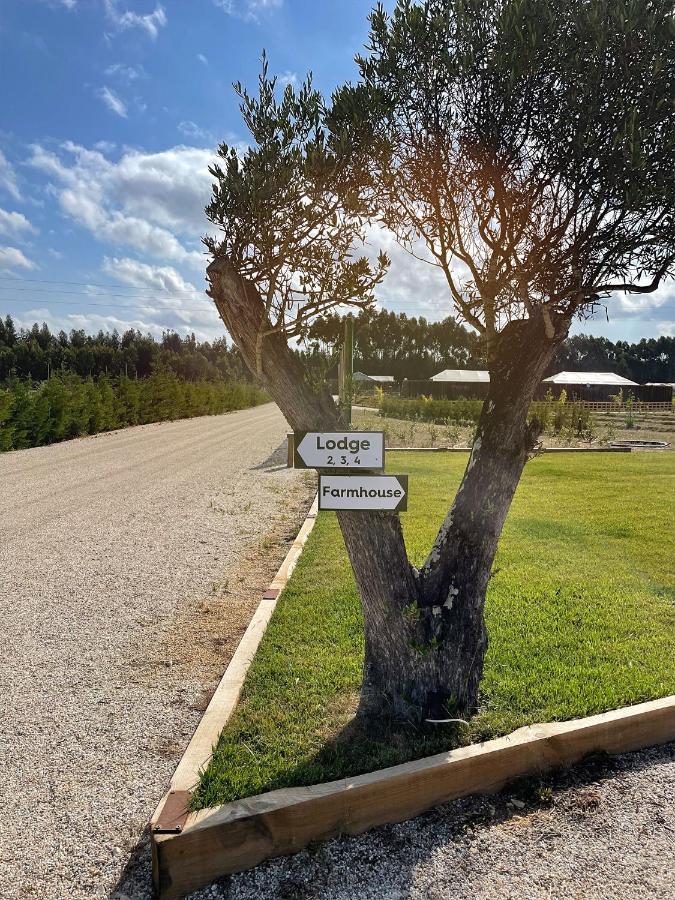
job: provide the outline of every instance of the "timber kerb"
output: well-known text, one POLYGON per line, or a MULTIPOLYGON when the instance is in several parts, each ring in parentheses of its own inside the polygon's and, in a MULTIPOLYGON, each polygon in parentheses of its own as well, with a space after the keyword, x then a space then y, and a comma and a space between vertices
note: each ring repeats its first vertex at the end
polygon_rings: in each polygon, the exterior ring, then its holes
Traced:
POLYGON ((171 780, 170 788, 159 803, 150 823, 154 882, 160 900, 176 900, 222 876, 250 868, 268 858, 295 853, 311 843, 344 834, 356 834, 377 826, 412 818, 438 804, 476 793, 494 793, 516 777, 570 765, 592 752, 620 753, 675 740, 675 695, 577 720, 528 726, 500 738, 339 781, 274 791, 200 811, 190 811, 191 795, 221 733, 235 709, 247 673, 280 596, 312 530, 317 514, 317 497, 279 570, 263 597, 171 780))

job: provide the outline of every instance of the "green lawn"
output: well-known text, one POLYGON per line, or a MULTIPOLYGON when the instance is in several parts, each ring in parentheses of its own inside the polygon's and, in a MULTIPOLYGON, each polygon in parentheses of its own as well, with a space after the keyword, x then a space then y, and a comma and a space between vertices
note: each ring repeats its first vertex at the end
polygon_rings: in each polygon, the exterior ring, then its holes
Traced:
MULTIPOLYGON (((481 710, 469 725, 432 726, 416 732, 378 725, 375 734, 350 722, 359 690, 363 644, 360 606, 334 514, 322 512, 251 667, 237 712, 226 728, 194 799, 195 806, 209 806, 281 787, 335 779, 509 732, 522 725, 582 716, 675 693, 675 598, 673 568, 675 453, 547 455, 529 462, 506 524, 488 594, 486 612, 490 642, 482 688, 481 710)), ((410 473, 410 511, 402 515, 410 557, 421 564, 467 464, 465 454, 402 454, 388 453, 388 471, 410 473)))

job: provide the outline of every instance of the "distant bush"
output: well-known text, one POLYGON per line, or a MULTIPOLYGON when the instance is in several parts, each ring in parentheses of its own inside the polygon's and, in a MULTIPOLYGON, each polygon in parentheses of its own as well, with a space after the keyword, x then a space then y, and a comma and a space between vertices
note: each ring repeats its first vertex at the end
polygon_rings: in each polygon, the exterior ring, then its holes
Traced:
POLYGON ((422 397, 411 399, 403 399, 384 395, 380 403, 380 412, 383 417, 402 419, 408 419, 445 424, 449 422, 466 423, 476 423, 479 419, 482 407, 482 400, 437 400, 427 397, 422 397))
MULTIPOLYGON (((412 420, 446 425, 461 424, 476 424, 479 420, 483 404, 483 400, 437 400, 427 397, 408 399, 384 396, 380 403, 380 415, 387 418, 412 420)), ((591 411, 580 402, 568 402, 564 390, 557 401, 550 395, 543 401, 531 403, 530 418, 536 417, 541 425, 541 431, 554 434, 585 435, 592 431, 593 423, 591 411)))
POLYGON ((554 399, 552 394, 549 390, 544 401, 538 401, 531 404, 530 411, 530 419, 535 417, 540 421, 541 431, 558 435, 562 433, 571 436, 589 435, 593 430, 594 424, 590 409, 579 402, 568 402, 566 393, 563 389, 558 399, 554 399))
POLYGON ((138 380, 126 378, 112 379, 102 376, 95 381, 68 374, 53 377, 36 385, 25 379, 11 379, 0 390, 0 451, 33 447, 133 425, 220 413, 255 406, 268 399, 262 390, 252 384, 215 381, 184 381, 168 370, 160 370, 146 379, 138 380))

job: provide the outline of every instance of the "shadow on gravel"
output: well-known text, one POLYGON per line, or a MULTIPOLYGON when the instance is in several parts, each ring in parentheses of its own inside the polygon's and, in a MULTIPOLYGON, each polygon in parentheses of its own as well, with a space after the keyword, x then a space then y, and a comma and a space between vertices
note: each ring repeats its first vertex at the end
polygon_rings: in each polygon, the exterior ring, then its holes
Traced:
POLYGON ((266 459, 257 465, 250 467, 250 471, 275 471, 287 468, 287 444, 284 440, 266 459))
POLYGON ((132 849, 116 885, 109 896, 109 900, 152 900, 155 896, 152 880, 152 865, 149 828, 147 825, 139 840, 132 849))

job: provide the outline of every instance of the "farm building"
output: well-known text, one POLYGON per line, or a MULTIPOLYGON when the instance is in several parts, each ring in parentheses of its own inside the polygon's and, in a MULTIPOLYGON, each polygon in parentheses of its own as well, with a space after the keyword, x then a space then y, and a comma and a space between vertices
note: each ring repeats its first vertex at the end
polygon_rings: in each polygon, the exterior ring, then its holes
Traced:
POLYGON ((550 391, 557 399, 564 389, 569 400, 581 400, 591 402, 611 402, 620 392, 626 400, 631 394, 634 399, 649 402, 666 402, 672 398, 672 388, 642 385, 611 372, 570 372, 564 371, 544 379, 539 389, 537 397, 542 398, 550 391))
POLYGON ((402 394, 408 396, 430 395, 435 399, 482 399, 487 395, 490 379, 489 372, 485 370, 471 370, 447 369, 440 372, 427 381, 403 381, 402 394))
POLYGON ((389 384, 395 383, 394 376, 388 375, 369 375, 358 371, 353 373, 352 377, 354 381, 363 382, 372 382, 380 384, 384 383, 389 384))
POLYGON ((359 371, 353 373, 352 379, 356 386, 360 388, 368 388, 372 389, 378 387, 388 392, 396 389, 397 385, 395 378, 391 375, 369 375, 359 371))

